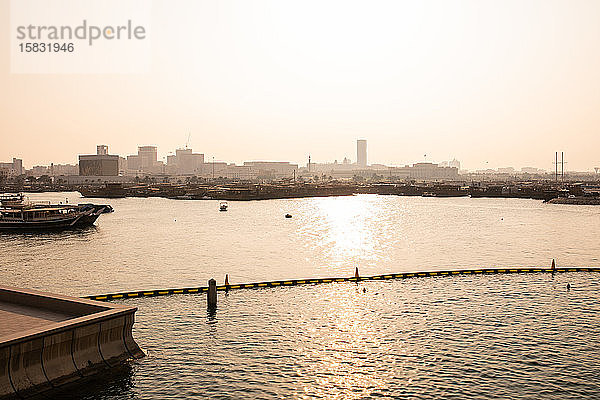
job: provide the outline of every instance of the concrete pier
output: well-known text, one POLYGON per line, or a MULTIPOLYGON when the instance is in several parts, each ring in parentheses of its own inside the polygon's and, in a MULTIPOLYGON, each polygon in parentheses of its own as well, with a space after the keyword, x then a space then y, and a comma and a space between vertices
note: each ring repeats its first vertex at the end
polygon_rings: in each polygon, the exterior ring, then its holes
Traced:
POLYGON ((31 397, 117 365, 125 360, 141 358, 144 354, 132 337, 132 330, 136 308, 47 293, 28 289, 0 286, 0 399, 31 397))

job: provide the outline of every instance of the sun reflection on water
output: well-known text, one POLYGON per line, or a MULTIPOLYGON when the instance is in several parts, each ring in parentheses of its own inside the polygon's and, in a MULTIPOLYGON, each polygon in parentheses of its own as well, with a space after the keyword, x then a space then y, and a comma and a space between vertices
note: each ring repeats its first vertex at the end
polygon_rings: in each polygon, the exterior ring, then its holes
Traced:
POLYGON ((370 360, 371 349, 389 346, 377 332, 372 319, 364 313, 366 297, 358 284, 355 290, 328 290, 318 301, 322 307, 323 316, 309 321, 311 325, 302 341, 305 345, 297 349, 299 359, 310 361, 302 367, 304 373, 314 377, 316 383, 303 386, 303 398, 335 398, 354 399, 363 398, 384 387, 387 379, 372 370, 375 360, 370 360), (338 394, 331 397, 331 387, 339 388, 338 394), (326 343, 326 348, 312 344, 319 341, 326 343))
POLYGON ((387 205, 372 195, 357 195, 344 197, 328 198, 315 198, 306 205, 305 215, 306 219, 299 229, 299 233, 306 238, 305 245, 314 250, 318 250, 327 254, 327 258, 333 261, 335 266, 356 266, 377 264, 385 255, 383 249, 387 246, 389 222, 385 217, 387 205), (320 240, 313 240, 316 236, 320 240))

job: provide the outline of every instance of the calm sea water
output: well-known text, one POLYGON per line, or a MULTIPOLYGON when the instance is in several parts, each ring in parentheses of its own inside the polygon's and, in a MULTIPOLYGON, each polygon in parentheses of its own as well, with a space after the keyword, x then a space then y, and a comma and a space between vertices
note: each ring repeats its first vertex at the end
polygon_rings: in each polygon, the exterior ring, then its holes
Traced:
POLYGON ((193 295, 135 299, 126 302, 139 307, 134 334, 149 355, 118 378, 98 379, 94 387, 80 387, 65 398, 95 400, 212 398, 225 399, 369 399, 373 398, 450 399, 596 399, 600 396, 599 301, 600 273, 566 273, 556 275, 538 274, 435 277, 355 284, 346 283, 237 291, 221 296, 215 316, 207 314, 205 296, 193 295), (573 288, 566 290, 567 281, 573 288))
MULTIPOLYGON (((383 397, 420 398, 596 398, 600 396, 599 301, 600 274, 569 273, 552 276, 548 274, 440 277, 354 284, 348 283, 241 291, 221 295, 216 315, 207 315, 205 296, 178 296, 126 300, 139 307, 134 335, 149 356, 118 375, 105 377, 79 389, 71 396, 90 399, 171 398, 358 398, 383 397)), ((50 234, 0 234, 0 275, 2 283, 76 295, 97 294, 113 291, 203 285, 213 276, 221 283, 228 272, 231 283, 263 280, 351 275, 357 265, 363 275, 422 269, 548 265, 553 257, 559 265, 600 266, 600 207, 547 205, 537 201, 514 199, 444 199, 365 195, 348 197, 239 202, 230 202, 229 212, 221 213, 215 201, 178 201, 163 199, 80 199, 77 193, 31 195, 35 198, 56 201, 110 203, 117 211, 100 217, 95 228, 82 231, 50 234)))
POLYGON ((218 201, 180 201, 157 198, 101 199, 81 199, 78 193, 31 194, 32 199, 57 201, 108 203, 114 207, 116 213, 101 215, 95 228, 82 231, 48 234, 0 234, 0 275, 5 283, 74 295, 87 295, 115 291, 205 285, 210 277, 222 282, 227 272, 231 282, 352 275, 357 265, 363 275, 412 270, 477 267, 549 265, 553 257, 559 265, 600 266, 600 207, 553 205, 531 200, 511 199, 430 198, 366 195, 341 197, 241 202, 230 202, 229 212, 218 212, 218 201), (286 213, 294 215, 290 220, 283 217, 286 213))

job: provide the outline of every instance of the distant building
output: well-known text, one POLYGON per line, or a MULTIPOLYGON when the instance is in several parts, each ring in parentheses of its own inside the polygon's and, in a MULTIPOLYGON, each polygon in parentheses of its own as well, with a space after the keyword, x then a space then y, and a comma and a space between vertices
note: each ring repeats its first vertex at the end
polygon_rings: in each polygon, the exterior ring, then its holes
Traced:
POLYGON ((107 146, 102 145, 97 147, 97 155, 79 155, 79 176, 118 176, 119 172, 119 155, 109 155, 107 146))
POLYGON ((382 164, 374 163, 376 164, 371 164, 369 167, 370 170, 377 171, 388 170, 389 168, 389 167, 383 164, 382 164))
POLYGON ((119 171, 119 175, 124 175, 126 174, 127 166, 127 160, 125 157, 119 156, 119 166, 118 164, 119 171))
POLYGON ((33 166, 31 169, 26 171, 28 176, 39 177, 43 176, 44 175, 49 175, 49 168, 46 166, 33 166))
POLYGON ((138 154, 140 166, 142 170, 147 170, 152 168, 157 162, 157 146, 138 146, 138 154))
POLYGON ((11 162, 0 163, 0 175, 7 177, 10 177, 22 175, 24 172, 22 159, 13 158, 11 162))
POLYGON ((455 157, 453 160, 448 162, 448 166, 450 167, 457 168, 459 170, 461 169, 461 165, 460 161, 458 161, 455 157))
POLYGON ((287 162, 256 161, 248 161, 243 163, 245 167, 251 167, 258 172, 258 177, 268 179, 274 179, 287 177, 292 178, 298 169, 298 165, 287 162))
POLYGON ((63 176, 78 175, 79 171, 78 165, 64 164, 54 164, 52 163, 49 168, 48 175, 51 176, 63 176))
POLYGON ((164 173, 164 164, 157 159, 157 146, 138 146, 138 155, 128 155, 126 161, 127 171, 130 173, 136 173, 157 174, 164 173))
POLYGON ((512 167, 505 167, 501 168, 498 168, 498 173, 505 174, 513 174, 515 173, 515 169, 512 167))
POLYGON ((201 175, 205 164, 204 159, 204 154, 197 153, 193 153, 192 149, 177 149, 175 155, 171 155, 167 157, 167 170, 169 174, 186 175, 194 174, 195 175, 201 175))
POLYGON ((547 172, 543 169, 541 169, 533 167, 522 167, 521 170, 522 173, 529 174, 543 174, 547 172))
POLYGON ((346 157, 342 163, 332 162, 334 163, 312 163, 311 167, 311 171, 307 171, 309 172, 322 174, 329 175, 334 175, 335 172, 347 172, 350 177, 352 176, 351 171, 358 169, 357 165, 345 161, 349 161, 346 157))
POLYGON ((458 169, 459 171, 461 167, 461 163, 455 158, 451 161, 443 161, 438 164, 439 167, 453 167, 458 169))
POLYGON ((226 167, 219 172, 219 177, 222 177, 230 179, 251 180, 259 178, 259 171, 251 166, 240 166, 231 164, 226 167))
POLYGON ((454 167, 442 167, 436 164, 424 162, 411 165, 413 166, 396 167, 390 168, 388 172, 390 176, 394 176, 406 179, 425 180, 454 180, 459 178, 458 168, 454 167))
POLYGON ((97 145, 97 155, 108 155, 108 146, 106 145, 97 145))
POLYGON ((366 167, 367 163, 367 141, 362 139, 358 139, 360 140, 357 140, 357 165, 360 167, 366 167))
POLYGON ((139 160, 140 160, 138 155, 128 155, 126 158, 126 162, 127 170, 132 171, 137 171, 141 169, 140 165, 141 165, 139 160))
POLYGON ((30 169, 25 171, 25 174, 28 176, 38 177, 46 175, 49 176, 75 176, 79 175, 79 169, 78 165, 64 164, 57 164, 51 163, 51 166, 35 166, 30 169))

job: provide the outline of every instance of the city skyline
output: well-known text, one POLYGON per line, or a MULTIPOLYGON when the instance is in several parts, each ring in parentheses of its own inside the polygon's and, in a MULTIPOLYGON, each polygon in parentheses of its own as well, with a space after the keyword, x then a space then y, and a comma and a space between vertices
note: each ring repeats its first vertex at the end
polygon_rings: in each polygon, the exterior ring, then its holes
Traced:
MULTIPOLYGON (((367 139, 356 139, 354 154, 340 158, 325 160, 318 160, 312 159, 312 164, 342 164, 347 163, 359 166, 384 165, 391 167, 398 167, 423 163, 431 163, 443 166, 457 162, 461 165, 460 170, 473 172, 489 170, 496 170, 500 172, 535 170, 551 172, 556 168, 556 158, 549 162, 550 167, 540 167, 533 165, 515 165, 501 164, 493 167, 487 163, 478 168, 469 169, 464 167, 463 161, 451 156, 445 159, 433 160, 425 153, 421 159, 410 161, 385 164, 377 162, 367 162, 367 139), (364 143, 365 163, 359 162, 359 143, 364 143)), ((80 152, 74 156, 75 160, 64 162, 51 161, 36 163, 27 162, 26 158, 14 155, 5 160, 9 161, 16 159, 22 162, 23 170, 41 166, 49 167, 53 165, 61 166, 66 165, 78 165, 78 159, 82 156, 96 154, 105 154, 111 146, 104 144, 95 144, 98 153, 92 151, 80 152)), ((237 165, 243 165, 249 162, 287 162, 294 163, 301 167, 307 167, 309 154, 304 161, 286 160, 282 158, 271 160, 252 158, 247 158, 239 160, 232 160, 225 158, 216 158, 203 153, 197 154, 202 156, 202 163, 208 164, 215 162, 237 165)), ((182 152, 191 152, 195 150, 188 143, 166 153, 158 151, 159 147, 155 145, 136 145, 136 151, 152 148, 156 153, 155 157, 158 162, 168 166, 170 158, 182 152)), ((563 152, 564 164, 562 164, 562 159, 558 161, 559 170, 567 172, 597 172, 598 167, 592 167, 586 170, 574 170, 568 168, 569 160, 563 152)), ((110 152, 110 154, 120 157, 126 161, 130 158, 138 157, 134 152, 122 153, 110 152)), ((556 157, 562 152, 555 152, 556 157)), ((6 161, 0 158, 0 163, 6 161)))
MULTIPOLYGON (((459 158, 466 169, 531 166, 551 170, 554 151, 565 151, 568 170, 591 171, 600 164, 597 154, 600 100, 600 59, 595 38, 600 37, 598 2, 507 2, 500 7, 492 3, 434 1, 430 3, 383 2, 375 6, 343 2, 306 2, 301 8, 291 3, 266 1, 258 4, 180 1, 177 8, 162 0, 152 2, 152 23, 148 28, 148 40, 153 49, 150 71, 125 74, 11 74, 9 35, 0 36, 0 84, 6 94, 0 101, 1 139, 0 160, 22 157, 28 165, 75 162, 76 155, 101 143, 108 143, 116 154, 132 154, 139 145, 158 145, 160 160, 185 144, 191 132, 190 147, 221 160, 239 163, 245 160, 285 160, 305 164, 309 153, 314 160, 325 162, 354 156, 354 138, 363 137, 369 139, 369 161, 394 166, 426 160, 437 161, 459 158)), ((0 3, 0 21, 10 26, 9 2, 0 3)))

